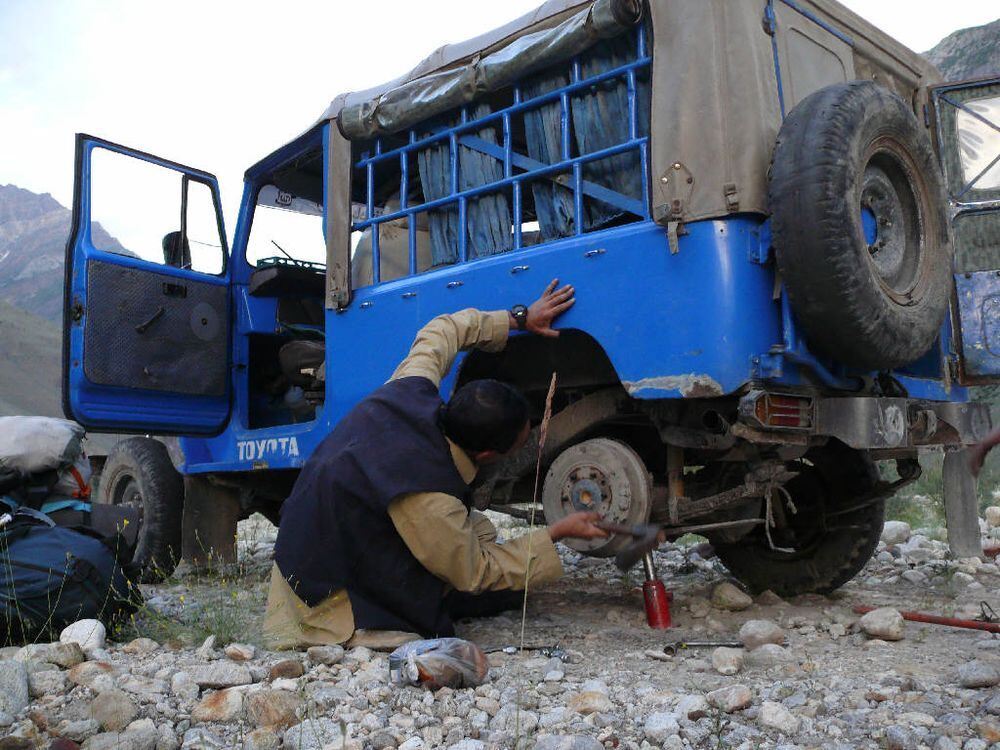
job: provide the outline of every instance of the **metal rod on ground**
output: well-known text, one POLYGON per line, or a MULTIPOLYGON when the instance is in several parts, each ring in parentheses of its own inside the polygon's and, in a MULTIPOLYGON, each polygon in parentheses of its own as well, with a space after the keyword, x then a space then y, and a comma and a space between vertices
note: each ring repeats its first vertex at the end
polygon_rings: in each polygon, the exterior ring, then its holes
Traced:
MULTIPOLYGON (((1000 623, 995 623, 946 617, 917 612, 901 611, 900 613, 904 620, 984 631, 994 633, 1000 633, 1000 623)), ((852 608, 856 614, 865 614, 878 608, 859 605, 852 608)))

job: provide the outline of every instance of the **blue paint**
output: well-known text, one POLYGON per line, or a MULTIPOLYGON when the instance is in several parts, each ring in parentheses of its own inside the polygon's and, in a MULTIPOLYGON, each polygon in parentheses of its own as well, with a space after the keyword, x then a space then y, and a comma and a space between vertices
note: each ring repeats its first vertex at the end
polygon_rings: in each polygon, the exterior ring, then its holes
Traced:
POLYGON ((867 244, 871 245, 875 243, 878 237, 878 223, 875 215, 869 207, 861 207, 861 223, 864 237, 867 244))
POLYGON ((976 378, 983 378, 1000 375, 1000 271, 981 271, 955 275, 956 293, 962 326, 961 350, 963 357, 963 365, 966 375, 976 378))

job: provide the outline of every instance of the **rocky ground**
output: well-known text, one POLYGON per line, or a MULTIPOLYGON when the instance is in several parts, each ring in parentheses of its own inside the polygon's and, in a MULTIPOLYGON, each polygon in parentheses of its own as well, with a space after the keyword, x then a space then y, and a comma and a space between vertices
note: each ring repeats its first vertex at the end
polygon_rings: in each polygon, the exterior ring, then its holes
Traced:
MULTIPOLYGON (((858 578, 831 597, 807 596, 787 601, 768 593, 752 599, 727 580, 726 570, 690 545, 657 553, 659 572, 673 594, 673 629, 655 632, 646 627, 638 573, 623 577, 610 562, 561 551, 568 574, 561 582, 529 593, 524 652, 493 650, 520 643, 520 613, 460 625, 460 634, 489 650, 489 678, 480 688, 432 691, 390 683, 387 655, 363 649, 315 648, 305 653, 274 653, 262 648, 259 629, 274 531, 259 518, 242 525, 239 569, 147 587, 147 602, 130 627, 110 638, 91 623, 73 625, 58 642, 0 651, 0 747, 98 750, 400 748, 599 750, 603 748, 918 748, 978 750, 1000 747, 1000 636, 902 621, 898 609, 978 618, 984 601, 999 608, 1000 569, 993 561, 949 560, 945 544, 899 523, 888 523, 877 555, 858 578), (678 640, 732 641, 737 647, 691 648, 668 658, 663 645, 678 640), (883 608, 862 618, 851 610, 858 604, 883 608)), ((989 510, 982 526, 987 538, 1000 535, 1000 509, 989 510)))

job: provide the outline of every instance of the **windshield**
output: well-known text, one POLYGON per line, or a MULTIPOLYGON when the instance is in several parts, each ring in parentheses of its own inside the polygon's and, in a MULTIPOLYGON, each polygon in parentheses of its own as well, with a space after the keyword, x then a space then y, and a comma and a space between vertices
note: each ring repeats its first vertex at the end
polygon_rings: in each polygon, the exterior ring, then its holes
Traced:
POLYGON ((326 249, 323 225, 323 210, 321 205, 305 198, 296 196, 273 185, 265 185, 259 192, 246 252, 247 261, 254 266, 267 265, 270 260, 276 258, 314 263, 324 265, 326 258, 326 249))

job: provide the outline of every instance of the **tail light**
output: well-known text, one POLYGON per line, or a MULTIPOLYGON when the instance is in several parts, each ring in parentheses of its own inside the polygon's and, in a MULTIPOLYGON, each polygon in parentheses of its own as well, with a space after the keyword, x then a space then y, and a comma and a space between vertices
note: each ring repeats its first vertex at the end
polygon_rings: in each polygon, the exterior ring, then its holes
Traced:
POLYGON ((752 391, 740 401, 740 415, 743 420, 762 428, 779 429, 808 430, 814 426, 814 402, 811 397, 758 391, 752 391))

